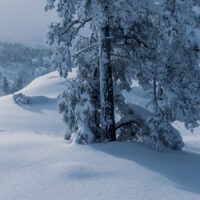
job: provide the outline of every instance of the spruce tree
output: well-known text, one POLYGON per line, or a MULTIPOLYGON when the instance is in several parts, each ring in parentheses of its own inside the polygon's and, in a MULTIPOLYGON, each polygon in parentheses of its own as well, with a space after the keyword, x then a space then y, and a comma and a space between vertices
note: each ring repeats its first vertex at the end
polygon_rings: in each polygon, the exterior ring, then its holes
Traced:
MULTIPOLYGON (((61 1, 57 1, 57 10, 60 16, 61 22, 50 26, 50 30, 48 34, 48 38, 50 45, 57 41, 57 51, 54 56, 53 61, 54 65, 58 68, 61 75, 62 76, 66 77, 68 72, 74 64, 77 57, 84 52, 90 50, 94 48, 98 48, 98 57, 100 68, 99 66, 100 82, 100 101, 101 107, 100 111, 101 119, 101 129, 103 130, 102 139, 116 140, 115 127, 114 111, 113 82, 113 75, 111 63, 111 46, 109 37, 111 32, 110 27, 110 19, 113 17, 108 15, 113 8, 120 9, 119 5, 115 6, 114 1, 86 1, 67 1, 65 2, 61 1), (91 26, 91 36, 95 38, 90 45, 83 48, 80 52, 74 51, 73 46, 78 36, 80 29, 84 27, 89 22, 91 26)), ((55 7, 55 1, 48 1, 46 8, 47 10, 55 7)))
POLYGON ((16 81, 14 85, 13 91, 18 91, 23 88, 23 79, 21 75, 20 74, 16 81))
POLYGON ((3 84, 3 90, 5 94, 9 94, 10 92, 10 90, 8 82, 6 77, 4 75, 3 84))
MULTIPOLYGON (((144 90, 152 90, 153 95, 151 101, 154 108, 149 110, 153 113, 153 117, 148 120, 152 135, 148 139, 155 138, 165 145, 166 143, 173 148, 176 141, 172 144, 168 143, 173 137, 168 138, 171 127, 171 123, 177 120, 184 122, 188 128, 196 127, 199 116, 199 80, 198 56, 199 50, 197 40, 194 29, 199 27, 198 20, 198 16, 193 9, 194 6, 199 6, 199 1, 164 0, 166 1, 140 0, 112 0, 108 1, 98 0, 71 1, 49 0, 46 7, 47 10, 56 8, 60 19, 58 23, 50 25, 50 29, 48 35, 49 44, 56 44, 57 48, 52 61, 59 71, 61 76, 66 77, 69 71, 74 67, 78 68, 77 76, 72 85, 69 93, 65 93, 61 101, 61 109, 64 115, 73 114, 73 118, 78 125, 79 117, 76 116, 75 108, 82 104, 81 101, 75 100, 65 106, 65 99, 73 99, 74 93, 88 95, 87 100, 91 108, 89 112, 83 112, 88 115, 84 120, 80 120, 83 124, 86 121, 89 128, 92 129, 89 120, 94 119, 93 127, 98 127, 102 139, 116 140, 114 109, 119 108, 124 102, 121 92, 124 89, 130 89, 133 80, 136 79, 144 90), (88 32, 88 35, 84 37, 80 36, 83 30, 88 32), (71 103, 75 105, 72 109, 68 108, 71 103), (78 86, 82 83, 82 89, 78 86)), ((65 118, 66 124, 71 127, 77 127, 72 131, 77 132, 80 125, 76 126, 67 118, 65 118)), ((181 139, 176 131, 171 131, 180 143, 181 150, 181 139)), ((99 131, 91 131, 95 133, 99 131)))

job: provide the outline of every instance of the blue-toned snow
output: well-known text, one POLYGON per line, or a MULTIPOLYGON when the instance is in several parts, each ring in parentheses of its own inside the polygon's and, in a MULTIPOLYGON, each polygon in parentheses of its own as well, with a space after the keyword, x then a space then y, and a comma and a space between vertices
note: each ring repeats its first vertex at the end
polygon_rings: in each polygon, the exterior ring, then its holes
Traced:
MULTIPOLYGON (((182 124, 178 123, 176 125, 182 133, 186 145, 183 152, 166 151, 166 152, 156 152, 150 147, 140 144, 129 142, 115 142, 107 144, 79 145, 73 144, 68 144, 63 139, 64 130, 65 128, 57 109, 56 99, 58 95, 64 88, 64 80, 60 78, 56 71, 35 80, 20 92, 35 99, 36 103, 29 105, 17 105, 14 103, 11 95, 0 98, 0 200, 117 200, 200 200, 200 129, 196 129, 193 134, 185 130, 182 124)), ((148 100, 148 96, 138 87, 134 87, 132 94, 125 93, 130 103, 134 103, 143 106, 148 100)), ((75 73, 71 73, 69 76, 73 77, 75 73)))

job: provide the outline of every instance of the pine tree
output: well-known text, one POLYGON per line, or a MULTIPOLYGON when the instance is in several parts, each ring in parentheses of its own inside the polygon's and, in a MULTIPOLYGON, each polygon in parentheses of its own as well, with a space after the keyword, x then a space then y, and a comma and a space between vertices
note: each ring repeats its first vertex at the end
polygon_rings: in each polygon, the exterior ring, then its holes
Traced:
MULTIPOLYGON (((104 132, 101 138, 105 138, 109 140, 116 140, 115 128, 114 105, 114 93, 113 78, 117 83, 122 77, 123 80, 121 85, 131 85, 130 74, 127 79, 120 67, 126 62, 122 61, 118 67, 121 73, 114 73, 113 67, 111 63, 111 57, 120 51, 119 47, 114 48, 113 43, 122 43, 129 39, 133 40, 138 46, 142 43, 139 39, 132 35, 126 35, 126 32, 129 31, 129 23, 133 21, 135 17, 135 13, 131 11, 134 9, 128 4, 127 6, 122 0, 114 1, 106 1, 98 0, 90 1, 86 0, 82 1, 59 1, 49 0, 46 7, 46 10, 55 8, 55 4, 57 1, 57 8, 60 18, 60 23, 55 24, 51 24, 49 33, 48 34, 48 38, 49 44, 57 43, 57 50, 52 61, 59 71, 61 76, 66 77, 68 72, 75 65, 75 61, 80 55, 97 48, 98 52, 96 55, 96 60, 98 60, 100 79, 100 101, 101 107, 100 111, 101 119, 101 127, 104 132), (90 24, 90 28, 91 32, 88 38, 94 38, 89 45, 86 46, 78 52, 74 50, 74 43, 77 39, 79 32, 86 24, 90 24)), ((138 7, 134 7, 136 12, 138 7)), ((131 72, 129 67, 127 71, 131 72)))
POLYGON ((115 128, 114 109, 113 78, 113 70, 111 64, 111 42, 107 38, 111 37, 110 36, 109 12, 109 1, 105 0, 107 1, 101 1, 99 2, 102 15, 103 16, 102 21, 99 26, 99 40, 100 46, 99 44, 100 68, 100 85, 101 107, 101 119, 102 127, 105 132, 104 134, 106 138, 112 140, 112 141, 116 140, 115 128))
MULTIPOLYGON (((183 121, 188 128, 197 126, 199 105, 199 75, 200 71, 198 65, 199 56, 198 39, 197 35, 195 33, 195 28, 199 27, 198 15, 193 9, 197 2, 197 1, 166 0, 162 5, 160 3, 161 13, 157 12, 159 20, 151 21, 151 27, 145 27, 151 37, 146 37, 145 43, 149 46, 153 47, 150 52, 146 51, 145 57, 147 62, 143 62, 142 67, 137 69, 137 77, 144 83, 143 87, 151 88, 153 92, 153 97, 152 101, 154 105, 154 113, 165 115, 165 119, 170 123, 176 120, 183 121), (157 34, 150 35, 153 32, 157 34), (158 92, 160 88, 162 92, 158 92)), ((150 13, 148 19, 152 18, 150 13)))
POLYGON ((14 85, 13 91, 18 91, 23 88, 23 79, 21 75, 20 74, 16 81, 14 85))
POLYGON ((9 94, 10 92, 10 90, 8 82, 6 77, 4 75, 3 84, 3 90, 5 94, 9 94))
MULTIPOLYGON (((115 130, 114 109, 113 84, 113 75, 111 63, 111 49, 109 37, 109 31, 110 33, 109 25, 110 27, 108 13, 110 13, 111 6, 115 6, 113 2, 109 3, 109 1, 76 1, 72 2, 67 0, 64 4, 62 1, 58 1, 58 11, 60 15, 61 19, 61 23, 53 25, 52 23, 48 36, 49 42, 51 44, 57 40, 58 47, 53 60, 54 65, 59 69, 61 76, 66 77, 68 72, 74 64, 73 58, 79 56, 83 52, 89 50, 94 47, 99 47, 99 63, 100 67, 99 71, 100 75, 101 113, 101 127, 104 132, 102 138, 106 138, 109 140, 116 140, 115 130), (85 47, 82 51, 73 53, 76 55, 72 55, 73 49, 73 43, 74 39, 76 39, 81 28, 88 22, 90 22, 92 29, 91 37, 93 35, 97 42, 85 47), (77 18, 77 19, 73 17, 75 13, 77 18)), ((55 7, 55 1, 48 1, 46 9, 51 9, 55 7)))
POLYGON ((161 141, 162 145, 169 146, 174 143, 174 144, 178 144, 172 148, 177 149, 181 149, 183 145, 175 130, 171 129, 171 123, 177 120, 184 122, 187 128, 193 128, 198 126, 200 103, 199 92, 199 86, 200 70, 198 66, 199 54, 198 39, 194 29, 199 27, 198 14, 194 12, 194 5, 197 5, 195 1, 166 0, 163 4, 161 2, 160 7, 162 12, 156 12, 157 20, 154 19, 151 12, 148 12, 147 18, 150 23, 147 27, 145 22, 144 24, 143 35, 148 31, 148 35, 143 40, 148 48, 146 49, 145 54, 142 53, 143 62, 136 70, 136 75, 144 89, 147 88, 152 90, 152 100, 154 116, 148 120, 151 134, 151 139, 154 144, 156 137, 157 142, 161 141))
MULTIPOLYGON (((101 137, 110 140, 116 140, 115 128, 114 109, 124 102, 121 93, 121 89, 130 89, 133 78, 137 80, 144 90, 151 89, 153 93, 152 101, 153 105, 153 118, 149 120, 149 125, 152 131, 152 139, 156 134, 157 140, 162 140, 163 145, 169 138, 162 139, 160 134, 164 129, 165 135, 168 135, 165 130, 171 130, 171 122, 178 120, 184 122, 187 128, 197 126, 199 106, 199 91, 198 46, 194 30, 198 25, 198 16, 193 10, 194 5, 200 5, 199 1, 192 1, 170 0, 160 1, 142 0, 130 0, 125 2, 124 0, 112 0, 108 1, 98 0, 71 1, 67 0, 64 2, 60 0, 48 0, 46 10, 56 8, 60 18, 60 22, 56 24, 51 24, 48 36, 49 45, 55 43, 57 48, 52 61, 59 71, 61 76, 66 77, 69 71, 74 67, 78 68, 76 83, 73 86, 77 94, 82 94, 81 90, 86 91, 89 96, 87 100, 93 109, 92 113, 84 112, 91 118, 97 119, 94 126, 98 127, 103 130, 101 137), (83 39, 79 34, 84 27, 88 27, 88 37, 83 39), (83 89, 77 86, 82 82, 84 83, 83 89), (158 127, 159 122, 164 123, 158 127), (98 101, 92 101, 95 97, 98 101), (93 77, 94 73, 99 75, 93 77), (101 120, 98 119, 100 114, 101 120)), ((70 113, 69 109, 62 107, 64 111, 64 115, 70 113)), ((66 123, 73 127, 73 123, 66 119, 66 123)), ((77 107, 81 102, 77 101, 73 101, 77 107)), ((74 113, 72 119, 78 119, 74 113)), ((72 99, 68 97, 62 97, 63 101, 67 98, 72 99)), ((172 131, 176 135, 176 131, 172 131)))
MULTIPOLYGON (((99 86, 99 73, 96 64, 95 54, 91 55, 94 51, 93 52, 81 54, 75 61, 76 66, 78 66, 77 77, 72 79, 67 79, 66 87, 65 91, 61 95, 60 99, 59 108, 60 112, 64 114, 64 122, 66 123, 68 131, 66 132, 65 139, 69 139, 74 138, 80 143, 89 143, 93 141, 100 141, 101 137, 100 122, 100 116, 99 109, 100 111, 99 86)), ((80 37, 77 43, 74 48, 78 51, 83 48, 84 45, 89 43, 88 38, 80 37)))

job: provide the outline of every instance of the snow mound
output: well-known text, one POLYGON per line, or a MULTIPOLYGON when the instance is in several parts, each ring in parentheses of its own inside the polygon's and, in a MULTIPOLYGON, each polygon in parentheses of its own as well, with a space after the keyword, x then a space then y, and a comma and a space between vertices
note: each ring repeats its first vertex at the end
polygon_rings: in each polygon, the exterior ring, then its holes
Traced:
MULTIPOLYGON (((109 200, 130 200, 134 199, 141 200, 166 200, 170 199, 193 200, 200 200, 200 138, 196 129, 193 135, 185 130, 181 123, 175 123, 184 137, 187 149, 182 152, 167 151, 162 153, 156 152, 151 148, 141 144, 130 142, 116 142, 105 144, 82 145, 70 144, 63 140, 63 135, 65 127, 58 112, 56 98, 63 89, 65 84, 65 80, 59 77, 57 71, 38 78, 25 88, 18 92, 35 99, 35 103, 28 105, 17 105, 13 100, 12 95, 0 97, 0 199, 5 200, 68 200, 100 200, 104 199, 109 200)), ((127 102, 134 103, 142 108, 148 100, 147 96, 138 88, 137 95, 133 96, 133 91, 127 94, 127 102), (130 97, 135 97, 136 101, 131 101, 130 97)), ((137 113, 144 117, 143 110, 138 107, 137 113)), ((69 73, 69 78, 74 78, 75 72, 69 73)))
MULTIPOLYGON (((55 135, 63 138, 64 130, 64 124, 62 121, 61 117, 58 112, 57 103, 57 97, 63 90, 65 84, 65 80, 61 78, 57 72, 53 72, 46 75, 40 77, 36 79, 32 82, 26 87, 17 93, 21 93, 26 96, 30 97, 32 104, 21 105, 17 105, 14 101, 11 95, 5 96, 0 98, 0 132, 21 132, 45 134, 55 135)), ((73 71, 70 75, 73 76, 73 71)))
POLYGON ((20 91, 18 92, 24 94, 27 96, 43 96, 50 97, 54 98, 58 96, 59 93, 63 91, 64 87, 65 80, 60 78, 59 74, 57 72, 53 72, 46 75, 40 77, 31 82, 29 85, 20 91))
POLYGON ((50 98, 43 96, 26 96, 21 93, 17 93, 19 94, 14 94, 13 97, 13 101, 14 99, 15 103, 19 105, 24 104, 39 104, 50 103, 54 103, 58 100, 55 98, 50 98))
POLYGON ((134 199, 141 200, 159 200, 177 199, 186 200, 199 200, 200 196, 200 175, 199 171, 200 165, 200 155, 192 153, 170 151, 163 153, 155 152, 150 148, 141 144, 124 142, 115 142, 107 144, 79 145, 69 145, 64 140, 54 137, 23 133, 19 134, 0 134, 0 183, 1 187, 0 194, 2 200, 47 200, 54 200, 56 199, 63 200, 67 199, 72 200, 104 200, 112 200, 116 199, 121 200, 130 200, 134 199))

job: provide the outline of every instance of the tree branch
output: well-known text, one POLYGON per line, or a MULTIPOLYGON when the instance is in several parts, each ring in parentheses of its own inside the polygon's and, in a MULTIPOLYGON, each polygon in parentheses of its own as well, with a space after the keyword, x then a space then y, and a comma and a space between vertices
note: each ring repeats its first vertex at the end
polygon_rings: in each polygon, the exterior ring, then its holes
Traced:
MULTIPOLYGON (((137 43, 139 43, 139 45, 144 46, 146 48, 148 48, 148 45, 147 45, 142 41, 139 39, 134 35, 123 35, 119 36, 113 36, 105 38, 104 40, 120 39, 132 39, 136 40, 137 43)), ((81 50, 77 53, 71 56, 74 57, 75 57, 86 51, 87 51, 97 46, 98 44, 99 46, 99 42, 95 43, 92 45, 85 48, 81 50)), ((84 26, 87 22, 91 20, 92 19, 87 19, 89 20, 85 20, 78 28, 78 32, 80 28, 84 26)), ((115 54, 111 54, 111 56, 116 56, 125 58, 130 59, 129 57, 119 55, 115 54)))
POLYGON ((117 130, 122 127, 125 126, 129 125, 133 123, 137 124, 139 127, 139 122, 135 120, 132 120, 125 122, 118 125, 116 124, 115 130, 117 130))
POLYGON ((88 22, 92 20, 92 18, 89 18, 81 22, 79 22, 80 24, 77 28, 77 32, 88 22))
POLYGON ((111 54, 111 56, 124 58, 129 59, 131 58, 128 56, 126 56, 118 54, 111 54))
POLYGON ((75 20, 71 22, 71 23, 66 29, 61 32, 61 35, 63 35, 67 32, 74 26, 78 24, 81 24, 76 28, 76 32, 80 32, 78 31, 88 22, 92 20, 92 18, 89 18, 81 22, 79 20, 75 20))
POLYGON ((72 57, 75 57, 86 51, 87 51, 97 46, 98 44, 99 46, 99 42, 95 43, 83 49, 76 53, 77 54, 72 55, 72 57))
POLYGON ((118 36, 114 36, 105 38, 105 40, 120 39, 133 39, 141 46, 146 47, 144 48, 149 48, 147 44, 136 36, 137 35, 120 35, 118 36))

